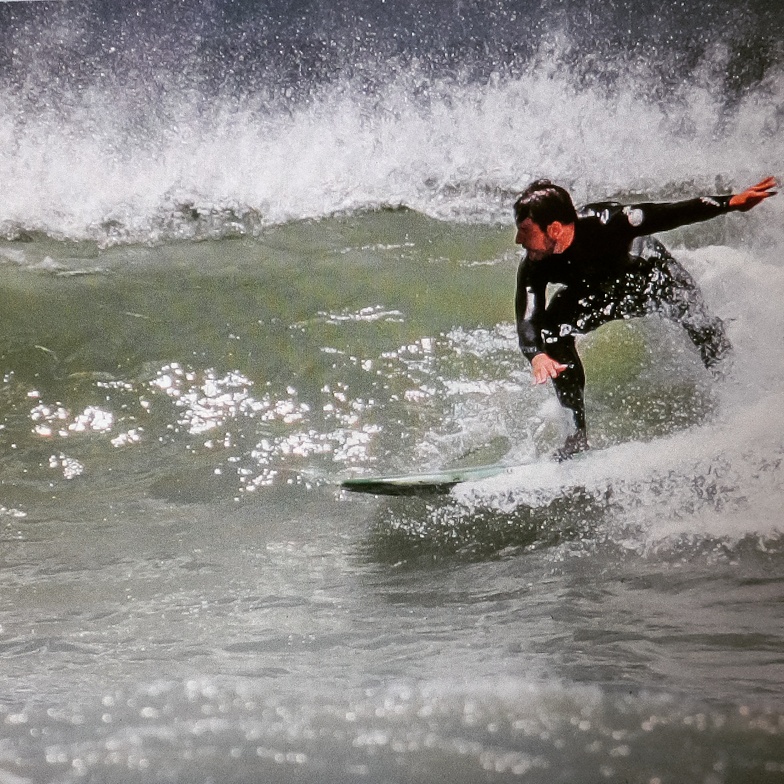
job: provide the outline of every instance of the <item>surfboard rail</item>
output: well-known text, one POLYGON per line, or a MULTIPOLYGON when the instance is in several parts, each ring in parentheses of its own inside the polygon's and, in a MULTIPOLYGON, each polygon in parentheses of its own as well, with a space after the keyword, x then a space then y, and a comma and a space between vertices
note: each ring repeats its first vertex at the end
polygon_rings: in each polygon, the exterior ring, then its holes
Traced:
POLYGON ((440 471, 397 475, 359 476, 346 479, 341 482, 341 488, 351 492, 380 495, 403 496, 433 494, 445 494, 454 486, 463 482, 494 477, 509 471, 513 467, 503 464, 488 465, 447 469, 440 471))

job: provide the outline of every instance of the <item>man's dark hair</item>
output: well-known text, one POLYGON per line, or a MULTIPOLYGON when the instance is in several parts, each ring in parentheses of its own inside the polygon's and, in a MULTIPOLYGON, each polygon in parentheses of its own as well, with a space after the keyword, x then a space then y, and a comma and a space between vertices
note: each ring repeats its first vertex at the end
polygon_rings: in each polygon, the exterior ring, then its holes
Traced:
POLYGON ((515 220, 518 225, 528 217, 545 232, 548 226, 555 221, 565 224, 570 224, 576 222, 577 218, 576 210, 569 194, 564 188, 553 184, 550 180, 542 179, 530 184, 522 193, 514 204, 515 220))

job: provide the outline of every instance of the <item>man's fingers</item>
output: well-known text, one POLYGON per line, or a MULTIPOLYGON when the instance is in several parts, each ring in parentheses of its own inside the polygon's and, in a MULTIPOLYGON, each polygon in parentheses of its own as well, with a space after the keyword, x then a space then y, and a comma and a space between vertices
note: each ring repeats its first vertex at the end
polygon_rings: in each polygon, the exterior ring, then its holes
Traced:
POLYGON ((777 185, 777 182, 774 176, 770 176, 765 179, 751 188, 751 190, 767 190, 777 185))
POLYGON ((543 384, 550 380, 558 377, 563 371, 568 369, 568 365, 557 363, 552 363, 540 369, 534 375, 535 384, 543 384))
POLYGON ((771 176, 748 189, 749 195, 758 197, 760 199, 777 194, 772 189, 777 186, 777 182, 775 178, 771 176))
POLYGON ((741 211, 747 211, 760 203, 766 199, 777 194, 777 190, 773 190, 777 185, 776 177, 770 176, 755 185, 740 193, 733 196, 730 200, 730 206, 741 211))
POLYGON ((533 375, 535 384, 545 384, 548 380, 557 378, 562 372, 570 367, 568 364, 562 364, 543 353, 535 356, 532 361, 533 375))

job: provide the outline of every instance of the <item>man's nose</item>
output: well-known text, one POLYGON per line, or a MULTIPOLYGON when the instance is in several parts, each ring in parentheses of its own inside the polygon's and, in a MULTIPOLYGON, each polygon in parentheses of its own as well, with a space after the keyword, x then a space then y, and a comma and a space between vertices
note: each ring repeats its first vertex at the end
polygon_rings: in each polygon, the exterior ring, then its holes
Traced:
POLYGON ((515 241, 516 245, 517 244, 523 245, 522 229, 518 228, 516 232, 515 241))

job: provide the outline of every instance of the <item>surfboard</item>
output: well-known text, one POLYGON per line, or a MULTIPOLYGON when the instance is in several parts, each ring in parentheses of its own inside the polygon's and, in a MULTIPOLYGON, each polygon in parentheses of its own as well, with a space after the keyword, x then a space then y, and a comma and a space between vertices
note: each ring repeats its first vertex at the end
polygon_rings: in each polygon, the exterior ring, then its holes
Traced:
POLYGON ((512 470, 511 466, 500 464, 448 469, 434 472, 402 475, 353 477, 341 481, 341 487, 348 491, 367 494, 400 496, 409 495, 443 494, 459 483, 494 477, 512 470))

